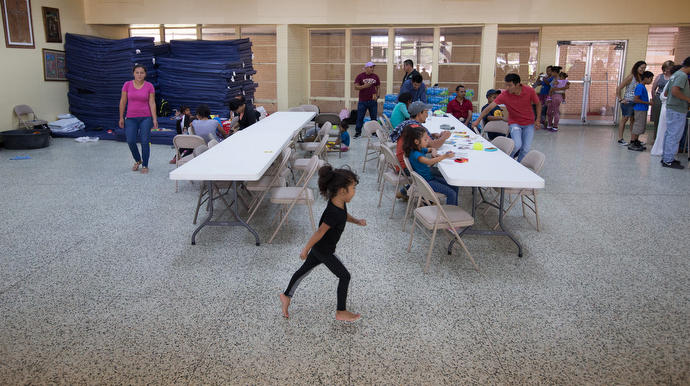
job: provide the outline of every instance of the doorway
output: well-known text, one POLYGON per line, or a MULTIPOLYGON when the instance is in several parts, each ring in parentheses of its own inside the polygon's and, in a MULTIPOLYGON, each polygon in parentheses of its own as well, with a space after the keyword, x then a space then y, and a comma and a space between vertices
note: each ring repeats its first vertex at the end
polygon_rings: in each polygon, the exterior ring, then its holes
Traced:
POLYGON ((557 47, 556 65, 562 67, 563 71, 567 73, 570 84, 570 89, 566 91, 566 102, 561 105, 561 123, 570 124, 613 125, 617 123, 618 106, 616 102, 616 88, 622 78, 627 45, 627 41, 558 41, 557 47))

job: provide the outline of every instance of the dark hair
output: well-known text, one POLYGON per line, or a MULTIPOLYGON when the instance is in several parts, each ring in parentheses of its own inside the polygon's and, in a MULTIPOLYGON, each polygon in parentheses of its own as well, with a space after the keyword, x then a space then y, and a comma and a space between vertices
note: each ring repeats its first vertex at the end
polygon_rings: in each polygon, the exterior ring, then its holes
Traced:
POLYGON ((407 65, 414 66, 414 62, 412 60, 408 59, 403 62, 403 65, 407 65))
POLYGON ((567 79, 568 78, 568 74, 565 72, 561 72, 560 71, 559 76, 567 79))
POLYGON ((420 139, 423 135, 427 135, 426 130, 419 125, 413 124, 404 127, 401 136, 403 141, 402 143, 403 151, 408 158, 413 149, 416 145, 414 140, 420 139))
POLYGON ((554 66, 550 65, 546 67, 547 70, 550 69, 554 68, 552 67, 554 66))
POLYGON ((672 74, 673 74, 682 68, 683 66, 679 64, 680 65, 676 65, 672 67, 670 71, 671 73, 672 74))
POLYGON ((245 96, 241 94, 239 94, 235 96, 235 99, 237 99, 241 101, 243 103, 245 103, 246 99, 245 101, 245 96))
POLYGON ((410 92, 402 92, 398 97, 398 102, 401 102, 407 104, 407 103, 412 101, 412 96, 410 92))
POLYGON ((229 106, 230 110, 234 112, 244 104, 244 101, 234 98, 236 99, 231 99, 229 102, 229 106))
POLYGON ((639 81, 640 83, 641 78, 638 71, 639 67, 643 66, 641 65, 646 65, 646 62, 644 61, 637 61, 632 68, 631 73, 638 83, 639 81))
POLYGON ((349 128, 349 126, 347 122, 342 121, 340 124, 340 128, 346 130, 350 129, 349 128))
POLYGON ((196 112, 196 114, 204 118, 209 118, 211 113, 209 106, 205 104, 201 104, 197 107, 196 112))
POLYGON ((318 185, 321 195, 329 200, 335 197, 341 189, 345 188, 347 189, 352 183, 357 184, 359 183, 358 176, 346 166, 345 168, 333 169, 331 165, 327 164, 319 169, 318 185))
POLYGON ((653 73, 649 71, 646 71, 642 74, 641 79, 643 80, 647 78, 653 78, 654 76, 654 74, 653 73))
POLYGON ((191 108, 190 107, 185 105, 181 105, 179 111, 181 112, 179 113, 183 113, 187 110, 191 108))
POLYGON ((690 55, 689 57, 685 58, 683 62, 682 61, 682 66, 686 67, 690 67, 690 55))
POLYGON ((458 85, 455 90, 456 92, 457 93, 460 87, 461 88, 465 88, 465 86, 463 85, 458 85))
POLYGON ((552 66, 551 69, 552 73, 555 72, 560 73, 562 69, 562 67, 558 66, 552 66))
POLYGON ((423 78, 421 74, 416 73, 410 78, 413 83, 421 83, 423 82, 423 78))
POLYGON ((144 71, 146 75, 147 71, 146 67, 142 64, 135 64, 132 69, 132 73, 134 73, 137 68, 142 68, 144 71))
POLYGON ((505 82, 507 83, 511 83, 516 84, 514 85, 520 84, 521 80, 520 76, 518 74, 512 73, 510 73, 505 76, 505 82))

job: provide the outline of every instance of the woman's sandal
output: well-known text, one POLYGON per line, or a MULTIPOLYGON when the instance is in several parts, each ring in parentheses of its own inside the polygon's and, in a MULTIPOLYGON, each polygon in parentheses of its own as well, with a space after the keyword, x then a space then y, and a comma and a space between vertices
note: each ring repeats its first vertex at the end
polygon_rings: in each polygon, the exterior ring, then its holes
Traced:
POLYGON ((132 171, 137 171, 139 167, 142 163, 142 161, 138 161, 137 163, 136 161, 132 168, 132 171))
POLYGON ((142 167, 141 173, 144 174, 148 173, 149 172, 149 168, 147 167, 142 167))

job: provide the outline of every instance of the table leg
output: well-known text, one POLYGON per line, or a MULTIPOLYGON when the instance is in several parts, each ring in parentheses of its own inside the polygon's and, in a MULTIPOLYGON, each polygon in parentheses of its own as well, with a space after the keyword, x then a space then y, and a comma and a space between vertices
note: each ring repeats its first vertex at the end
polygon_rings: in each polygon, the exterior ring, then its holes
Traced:
POLYGON ((217 226, 243 226, 249 230, 255 237, 257 246, 260 245, 259 237, 255 230, 248 225, 244 220, 242 220, 238 214, 238 200, 237 185, 236 181, 233 181, 234 206, 234 210, 230 210, 237 221, 211 221, 213 214, 214 189, 212 181, 207 181, 208 185, 209 199, 209 214, 206 218, 193 233, 192 238, 192 245, 195 245, 195 238, 198 232, 206 225, 217 226))
MULTIPOLYGON (((500 199, 498 208, 499 210, 499 226, 501 230, 497 231, 491 230, 474 230, 472 225, 466 228, 461 232, 457 232, 459 236, 466 235, 481 235, 504 236, 508 236, 518 247, 518 258, 523 256, 521 244, 517 240, 504 226, 503 221, 505 188, 500 188, 500 199)), ((477 187, 472 187, 472 216, 474 219, 476 212, 476 206, 486 201, 482 201, 477 205, 476 198, 477 187)), ((456 240, 452 240, 449 244, 447 251, 450 255, 452 252, 452 248, 456 240)))

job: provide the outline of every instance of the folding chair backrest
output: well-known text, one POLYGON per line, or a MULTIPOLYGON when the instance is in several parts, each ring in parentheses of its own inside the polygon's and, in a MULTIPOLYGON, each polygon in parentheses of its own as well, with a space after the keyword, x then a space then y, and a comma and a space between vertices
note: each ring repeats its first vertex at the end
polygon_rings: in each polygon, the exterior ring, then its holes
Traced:
POLYGON ((521 164, 526 167, 532 170, 535 174, 539 173, 545 162, 545 155, 538 151, 532 150, 522 159, 521 164))
POLYGON ((300 108, 302 108, 303 111, 308 112, 313 112, 317 114, 319 114, 319 110, 318 106, 314 105, 301 105, 300 108))
POLYGON ((509 126, 507 122, 500 120, 502 121, 488 121, 486 125, 483 127, 483 131, 486 132, 495 132, 503 134, 507 136, 510 130, 509 131, 509 126))
POLYGON ((195 148, 194 147, 193 154, 195 158, 209 149, 209 147, 205 145, 200 145, 195 148))
POLYGON ((423 199, 427 202, 437 202, 438 198, 426 180, 417 173, 412 170, 409 170, 414 183, 420 194, 423 199))
POLYGON ((390 133, 394 129, 392 126, 392 124, 389 118, 385 114, 381 116, 381 118, 383 122, 385 127, 384 129, 390 133))
POLYGON ((304 112, 304 109, 301 107, 291 107, 293 108, 289 108, 288 111, 293 112, 304 112))
POLYGON ((318 115, 317 115, 314 120, 315 121, 317 125, 321 125, 325 123, 325 122, 329 122, 334 126, 340 126, 341 122, 341 121, 340 117, 336 114, 330 113, 322 113, 318 115))
POLYGON ((401 166, 395 154, 394 154, 392 149, 387 146, 382 146, 381 148, 382 152, 385 157, 385 161, 389 164, 400 169, 402 167, 401 166))
POLYGON ((315 150, 314 154, 315 156, 319 156, 324 150, 326 147, 329 137, 329 135, 328 134, 324 134, 322 138, 318 148, 315 150))
POLYGON ((181 134, 183 135, 176 135, 173 139, 173 143, 176 149, 194 149, 200 145, 206 145, 206 141, 202 137, 194 135, 187 135, 181 134))
POLYGON ((332 126, 331 122, 325 122, 319 131, 319 137, 322 138, 323 136, 328 134, 330 129, 332 128, 332 126))
POLYGON ((377 121, 373 120, 366 122, 363 126, 365 134, 369 137, 370 137, 375 133, 377 129, 381 129, 381 125, 377 121))
POLYGON ((403 156, 404 162, 409 172, 413 171, 413 170, 410 163, 409 158, 407 156, 403 156))
POLYGON ((305 179, 303 181, 305 188, 309 183, 309 182, 318 169, 319 164, 319 160, 318 156, 314 155, 312 157, 307 165, 306 170, 307 171, 305 179))
POLYGON ((494 145, 506 154, 511 155, 515 145, 514 141, 512 139, 505 137, 496 137, 492 142, 493 146, 494 145))
POLYGON ((14 107, 14 111, 21 119, 21 115, 30 114, 32 115, 31 119, 35 119, 35 114, 31 108, 27 105, 19 105, 14 107))
POLYGON ((214 140, 209 141, 208 144, 208 148, 212 148, 213 147, 219 143, 218 141, 214 139, 214 140))

